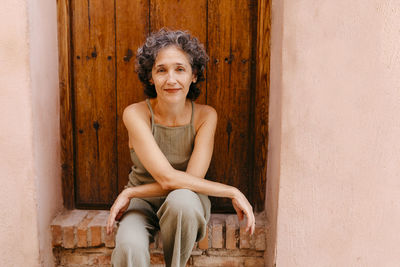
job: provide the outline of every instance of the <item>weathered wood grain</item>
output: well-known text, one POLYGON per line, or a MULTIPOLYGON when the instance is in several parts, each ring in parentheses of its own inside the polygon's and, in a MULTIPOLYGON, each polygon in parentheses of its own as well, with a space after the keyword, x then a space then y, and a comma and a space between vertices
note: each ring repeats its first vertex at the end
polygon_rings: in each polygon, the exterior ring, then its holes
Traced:
MULTIPOLYGON (((252 48, 255 44, 252 34, 251 17, 256 16, 253 12, 249 1, 242 0, 238 1, 209 1, 208 6, 208 48, 210 59, 207 82, 207 103, 216 108, 219 115, 218 125, 216 134, 214 155, 207 178, 235 186, 251 199, 251 187, 253 162, 252 117, 252 94, 255 89, 252 85, 252 80, 251 66, 255 60, 252 56, 252 48)), ((218 212, 233 211, 230 199, 213 198, 213 211, 218 212)))
POLYGON ((73 19, 73 54, 75 101, 75 147, 76 155, 75 159, 76 175, 76 206, 91 206, 111 204, 115 193, 117 177, 116 109, 115 74, 115 34, 114 1, 106 0, 75 0, 72 7, 73 19))
POLYGON ((255 190, 253 194, 255 201, 257 211, 263 211, 265 203, 266 191, 267 159, 268 153, 268 131, 269 89, 270 59, 270 17, 271 1, 267 0, 258 0, 258 15, 257 38, 256 79, 255 116, 255 152, 254 157, 255 161, 254 170, 254 178, 255 190))
POLYGON ((60 101, 60 126, 61 160, 61 169, 62 187, 64 206, 69 209, 74 209, 74 172, 73 123, 73 103, 71 79, 72 75, 71 63, 70 34, 70 0, 57 0, 57 12, 58 42, 59 64, 59 79, 60 101))
POLYGON ((142 45, 149 31, 149 0, 134 1, 128 0, 117 0, 116 5, 116 54, 117 64, 116 68, 117 94, 117 128, 118 150, 118 192, 122 191, 123 187, 127 184, 128 178, 128 174, 131 170, 132 162, 130 158, 130 153, 128 145, 129 140, 127 131, 122 120, 123 111, 129 105, 133 103, 139 102, 145 99, 142 86, 135 71, 135 61, 137 48, 142 45))

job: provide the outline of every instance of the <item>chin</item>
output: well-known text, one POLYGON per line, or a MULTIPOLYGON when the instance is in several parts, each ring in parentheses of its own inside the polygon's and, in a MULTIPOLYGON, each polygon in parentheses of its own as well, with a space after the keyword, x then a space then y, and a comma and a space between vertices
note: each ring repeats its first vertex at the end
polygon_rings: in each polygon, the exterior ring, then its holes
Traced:
POLYGON ((177 92, 179 93, 174 93, 172 94, 168 93, 163 95, 163 99, 164 99, 169 102, 174 103, 178 103, 182 101, 185 101, 186 99, 187 94, 183 94, 182 92, 177 92))

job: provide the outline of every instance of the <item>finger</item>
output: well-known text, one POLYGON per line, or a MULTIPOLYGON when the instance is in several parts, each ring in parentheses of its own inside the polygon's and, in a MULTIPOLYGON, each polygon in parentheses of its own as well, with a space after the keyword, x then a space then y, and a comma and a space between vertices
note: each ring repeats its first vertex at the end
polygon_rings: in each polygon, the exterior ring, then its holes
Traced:
POLYGON ((236 205, 233 205, 234 208, 236 213, 237 213, 237 215, 239 219, 239 221, 241 221, 243 217, 242 215, 242 211, 238 208, 237 209, 236 205))
POLYGON ((252 215, 252 221, 250 230, 250 234, 253 235, 255 231, 255 218, 253 213, 252 215))
POLYGON ((253 222, 252 218, 247 213, 246 215, 247 221, 246 228, 246 232, 250 231, 251 233, 251 229, 253 222))
POLYGON ((107 221, 106 231, 108 235, 109 233, 110 228, 109 230, 110 226, 109 228, 110 223, 110 219, 111 221, 110 216, 110 214, 107 221))
POLYGON ((248 218, 247 219, 246 232, 249 232, 249 234, 252 234, 252 231, 254 222, 251 215, 246 217, 248 218))
POLYGON ((112 234, 113 230, 113 228, 115 220, 113 219, 112 219, 107 227, 108 227, 108 231, 107 229, 108 234, 112 234))
POLYGON ((106 231, 109 236, 110 233, 110 222, 107 222, 107 224, 106 231))
POLYGON ((255 226, 256 222, 254 214, 253 215, 253 231, 252 231, 254 235, 255 231, 255 226))
POLYGON ((250 211, 251 212, 246 213, 247 221, 246 228, 246 232, 249 231, 251 235, 254 233, 255 225, 255 220, 254 213, 250 211))
POLYGON ((108 235, 111 234, 112 230, 111 232, 111 226, 113 223, 110 218, 107 224, 107 233, 108 235))
POLYGON ((107 234, 111 234, 113 229, 113 225, 115 220, 115 212, 110 212, 109 219, 108 217, 107 230, 107 234))

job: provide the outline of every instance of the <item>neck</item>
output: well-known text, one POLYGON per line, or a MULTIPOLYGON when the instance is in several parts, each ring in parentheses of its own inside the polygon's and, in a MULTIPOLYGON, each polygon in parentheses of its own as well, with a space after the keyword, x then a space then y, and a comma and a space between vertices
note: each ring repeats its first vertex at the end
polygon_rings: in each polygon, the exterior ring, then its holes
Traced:
POLYGON ((156 119, 160 124, 168 126, 178 126, 186 124, 186 121, 190 112, 188 112, 188 107, 189 101, 187 100, 177 103, 172 104, 164 102, 157 98, 155 98, 153 103, 153 109, 156 119))

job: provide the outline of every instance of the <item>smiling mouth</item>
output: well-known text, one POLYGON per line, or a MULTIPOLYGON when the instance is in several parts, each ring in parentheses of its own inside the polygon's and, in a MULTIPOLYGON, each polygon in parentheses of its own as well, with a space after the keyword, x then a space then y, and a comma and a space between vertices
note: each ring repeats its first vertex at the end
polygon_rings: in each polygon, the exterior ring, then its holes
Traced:
POLYGON ((168 89, 163 89, 166 91, 170 93, 174 93, 180 91, 180 89, 178 88, 172 88, 168 89))

